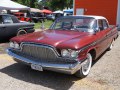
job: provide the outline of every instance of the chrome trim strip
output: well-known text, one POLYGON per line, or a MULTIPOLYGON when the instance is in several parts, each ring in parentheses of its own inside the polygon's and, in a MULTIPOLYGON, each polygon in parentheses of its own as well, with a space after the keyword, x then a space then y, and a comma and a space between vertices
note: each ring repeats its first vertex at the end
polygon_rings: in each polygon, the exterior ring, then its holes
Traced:
POLYGON ((10 48, 9 48, 6 50, 9 55, 17 59, 18 59, 18 60, 31 65, 31 64, 35 64, 40 65, 44 68, 42 69, 47 69, 53 71, 65 73, 69 74, 73 74, 78 71, 81 67, 81 63, 79 62, 77 62, 73 64, 53 64, 49 63, 37 62, 36 60, 36 62, 33 60, 28 59, 18 55, 12 52, 10 48))

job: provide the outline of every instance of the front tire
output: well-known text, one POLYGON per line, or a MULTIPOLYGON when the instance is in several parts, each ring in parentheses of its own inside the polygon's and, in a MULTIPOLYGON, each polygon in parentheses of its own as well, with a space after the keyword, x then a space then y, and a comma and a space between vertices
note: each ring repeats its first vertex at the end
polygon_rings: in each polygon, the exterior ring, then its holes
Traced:
POLYGON ((92 57, 90 53, 87 54, 87 58, 81 65, 81 67, 79 71, 77 71, 75 75, 78 77, 82 78, 86 77, 89 73, 92 65, 92 57))

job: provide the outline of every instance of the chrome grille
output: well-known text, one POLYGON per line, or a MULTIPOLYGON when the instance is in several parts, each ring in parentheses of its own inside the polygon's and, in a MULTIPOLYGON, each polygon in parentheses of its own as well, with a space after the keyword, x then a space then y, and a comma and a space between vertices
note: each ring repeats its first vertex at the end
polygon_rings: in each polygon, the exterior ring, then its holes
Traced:
POLYGON ((53 63, 51 64, 56 63, 58 63, 56 64, 61 63, 68 64, 77 62, 77 61, 71 58, 72 59, 68 58, 63 58, 60 56, 59 55, 55 49, 50 46, 33 44, 30 43, 30 44, 23 43, 21 46, 21 50, 18 50, 12 49, 12 52, 16 53, 18 55, 31 60, 42 63, 42 62, 49 63, 53 63))
POLYGON ((53 61, 57 60, 57 58, 56 60, 57 56, 55 52, 52 47, 45 46, 39 45, 27 44, 23 44, 22 47, 22 52, 23 54, 37 59, 47 61, 53 61))

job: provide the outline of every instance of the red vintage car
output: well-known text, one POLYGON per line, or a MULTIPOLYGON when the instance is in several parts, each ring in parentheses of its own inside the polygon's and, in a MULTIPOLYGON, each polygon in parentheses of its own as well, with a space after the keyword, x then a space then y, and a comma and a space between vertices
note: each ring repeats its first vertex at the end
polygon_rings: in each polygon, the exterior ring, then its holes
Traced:
POLYGON ((12 38, 10 44, 10 48, 7 49, 8 54, 12 56, 16 62, 23 62, 31 66, 32 69, 39 70, 39 71, 48 70, 65 73, 70 74, 74 74, 78 77, 85 78, 83 77, 87 76, 91 68, 92 62, 98 58, 105 50, 109 50, 113 47, 113 43, 118 36, 118 34, 116 26, 110 26, 106 18, 105 18, 101 16, 65 16, 67 17, 62 17, 56 20, 51 26, 48 30, 25 35, 12 38))

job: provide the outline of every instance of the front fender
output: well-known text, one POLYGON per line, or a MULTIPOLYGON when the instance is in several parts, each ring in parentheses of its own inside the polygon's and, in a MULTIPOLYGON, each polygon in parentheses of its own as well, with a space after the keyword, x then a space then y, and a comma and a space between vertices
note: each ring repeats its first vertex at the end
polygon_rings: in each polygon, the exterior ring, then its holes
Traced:
POLYGON ((92 52, 94 49, 95 53, 95 54, 93 58, 95 59, 96 57, 96 50, 95 46, 88 48, 83 50, 81 49, 78 57, 80 61, 83 60, 85 60, 87 57, 87 53, 89 53, 94 54, 92 52))

